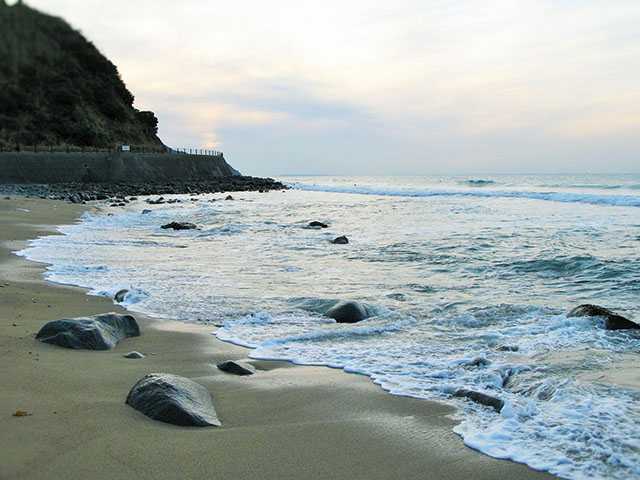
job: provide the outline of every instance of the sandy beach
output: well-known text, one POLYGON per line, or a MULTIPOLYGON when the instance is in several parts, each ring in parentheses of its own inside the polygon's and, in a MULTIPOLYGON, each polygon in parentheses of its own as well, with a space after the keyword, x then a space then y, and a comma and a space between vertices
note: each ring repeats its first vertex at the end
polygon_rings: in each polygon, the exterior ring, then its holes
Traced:
POLYGON ((0 365, 0 411, 2 416, 0 432, 0 479, 167 479, 172 478, 263 479, 452 479, 471 478, 513 479, 538 479, 554 477, 509 461, 493 459, 464 446, 460 438, 452 432, 451 407, 433 402, 389 395, 365 377, 323 367, 299 367, 286 362, 249 361, 260 371, 251 377, 238 377, 218 371, 215 364, 226 359, 246 359, 249 350, 219 341, 211 333, 212 327, 135 316, 141 324, 142 336, 124 340, 112 351, 76 351, 38 342, 33 337, 45 322, 59 318, 125 311, 105 298, 87 296, 84 289, 53 284, 42 280, 44 265, 24 260, 10 253, 24 247, 26 240, 55 232, 55 225, 74 222, 86 207, 55 201, 14 197, 0 200, 0 365), (130 389, 143 375, 153 372, 173 373, 193 379, 211 391, 222 428, 185 428, 153 421, 123 403, 130 389), (147 355, 139 360, 124 359, 122 355, 134 349, 147 355), (24 417, 11 416, 20 409, 32 414, 24 417))

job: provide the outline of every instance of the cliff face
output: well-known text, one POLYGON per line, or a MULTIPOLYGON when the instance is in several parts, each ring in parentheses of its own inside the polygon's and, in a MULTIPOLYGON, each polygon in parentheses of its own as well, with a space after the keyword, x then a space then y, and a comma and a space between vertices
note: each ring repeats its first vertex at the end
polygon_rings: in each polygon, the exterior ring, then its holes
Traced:
POLYGON ((115 65, 102 55, 95 46, 61 19, 41 13, 21 3, 10 7, 0 0, 0 145, 26 144, 57 145, 67 144, 79 146, 105 147, 125 144, 151 146, 163 146, 157 135, 157 120, 153 112, 136 110, 132 105, 134 98, 121 79, 115 65))

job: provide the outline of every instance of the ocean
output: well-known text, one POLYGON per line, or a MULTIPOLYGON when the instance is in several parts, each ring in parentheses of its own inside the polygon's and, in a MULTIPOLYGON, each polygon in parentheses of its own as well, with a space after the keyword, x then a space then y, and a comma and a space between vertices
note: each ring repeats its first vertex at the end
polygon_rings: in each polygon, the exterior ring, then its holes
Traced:
POLYGON ((46 278, 54 282, 88 287, 92 294, 112 297, 119 289, 130 289, 123 303, 132 311, 188 322, 209 324, 217 338, 251 348, 252 359, 283 359, 306 365, 323 365, 369 376, 375 383, 392 394, 441 401, 457 407, 455 432, 471 447, 493 457, 510 459, 570 479, 640 479, 640 331, 606 331, 598 318, 567 318, 564 314, 579 304, 594 303, 640 323, 640 175, 460 175, 413 177, 281 177, 292 190, 266 193, 253 192, 199 196, 173 195, 180 203, 149 205, 141 199, 118 208, 102 204, 100 213, 86 213, 78 224, 58 227, 61 234, 38 238, 17 254, 47 264, 46 278), (371 317, 356 324, 339 324, 321 314, 342 298, 363 303, 371 317), (500 412, 451 394, 461 387, 502 399, 506 403, 500 412), (198 230, 168 231, 159 226, 176 220, 196 223, 198 230), (349 237, 346 245, 331 244, 331 240, 342 235, 349 237), (325 222, 328 228, 308 227, 311 221, 325 222))

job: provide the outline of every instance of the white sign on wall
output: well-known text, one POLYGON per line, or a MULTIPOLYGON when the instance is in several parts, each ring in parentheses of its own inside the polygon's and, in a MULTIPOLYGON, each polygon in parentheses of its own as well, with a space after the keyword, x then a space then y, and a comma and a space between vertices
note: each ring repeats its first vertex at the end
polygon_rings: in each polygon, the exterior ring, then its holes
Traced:
POLYGON ((126 145, 123 145, 122 147, 122 151, 130 151, 130 146, 126 145))

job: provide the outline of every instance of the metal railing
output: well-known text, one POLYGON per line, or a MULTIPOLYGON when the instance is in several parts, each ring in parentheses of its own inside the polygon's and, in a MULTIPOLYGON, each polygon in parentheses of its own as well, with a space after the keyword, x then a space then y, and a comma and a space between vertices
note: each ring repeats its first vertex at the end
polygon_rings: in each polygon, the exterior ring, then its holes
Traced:
POLYGON ((222 152, 215 150, 188 148, 177 148, 131 145, 123 146, 99 147, 95 147, 66 145, 25 145, 21 144, 9 145, 0 144, 0 153, 17 153, 21 152, 38 153, 120 153, 124 154, 133 153, 152 154, 150 153, 161 154, 197 155, 212 156, 223 156, 222 152))
POLYGON ((168 149, 171 151, 168 153, 187 154, 201 155, 210 156, 221 156, 224 154, 220 151, 214 150, 201 149, 183 148, 177 148, 175 149, 168 149))

